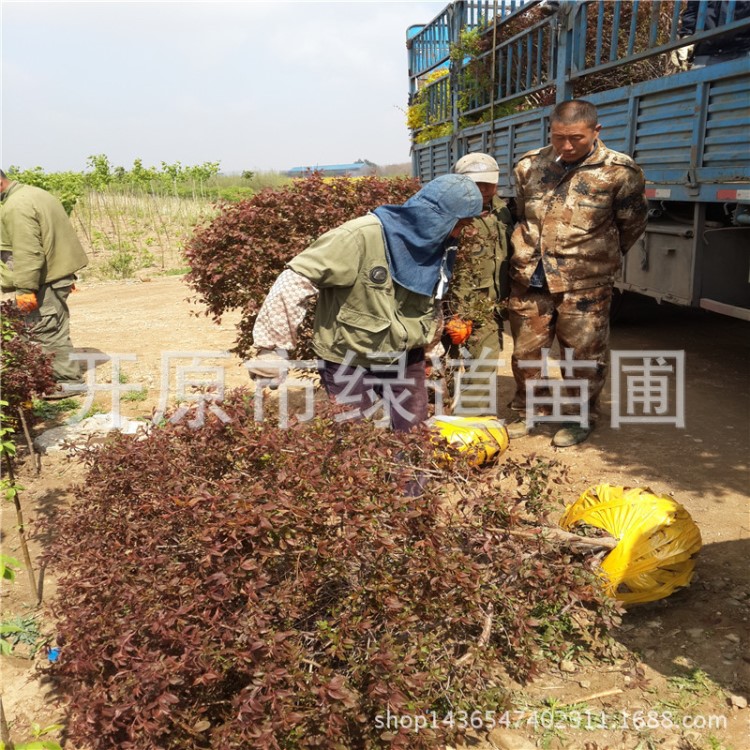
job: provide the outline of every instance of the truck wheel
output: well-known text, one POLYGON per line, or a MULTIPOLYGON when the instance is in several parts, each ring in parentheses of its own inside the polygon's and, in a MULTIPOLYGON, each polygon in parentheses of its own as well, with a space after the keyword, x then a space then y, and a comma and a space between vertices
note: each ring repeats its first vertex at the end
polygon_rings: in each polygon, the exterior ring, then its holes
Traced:
POLYGON ((625 292, 617 288, 614 288, 610 309, 610 323, 613 324, 617 323, 621 318, 625 296, 625 292))

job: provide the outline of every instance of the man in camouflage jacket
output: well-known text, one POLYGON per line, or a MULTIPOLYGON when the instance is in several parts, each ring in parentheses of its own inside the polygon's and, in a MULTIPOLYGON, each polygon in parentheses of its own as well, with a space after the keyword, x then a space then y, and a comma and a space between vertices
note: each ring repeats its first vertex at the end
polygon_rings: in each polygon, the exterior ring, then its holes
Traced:
POLYGON ((453 414, 471 416, 498 416, 497 374, 500 355, 503 348, 503 315, 509 292, 509 244, 512 221, 506 202, 497 196, 499 166, 491 155, 483 153, 469 153, 458 160, 453 171, 467 176, 477 183, 483 198, 483 212, 462 235, 454 276, 447 301, 447 350, 451 361, 462 361, 464 369, 459 380, 453 377, 453 414), (457 318, 464 324, 455 330, 451 328, 451 321, 457 318))
MULTIPOLYGON (((578 421, 565 422, 552 441, 560 448, 582 442, 590 433, 597 416, 600 393, 605 382, 609 332, 609 314, 614 278, 623 257, 645 230, 648 209, 643 172, 628 155, 608 149, 599 138, 600 128, 595 107, 586 101, 574 100, 557 105, 550 118, 550 145, 523 155, 515 169, 517 224, 512 237, 511 286, 509 317, 514 343, 512 366, 517 389, 511 408, 522 415, 508 426, 510 437, 520 437, 528 433, 531 426, 526 418, 526 380, 540 380, 541 370, 540 363, 543 349, 550 349, 556 336, 562 351, 572 349, 572 357, 584 366, 564 368, 563 377, 588 381, 588 419, 582 420, 581 403, 566 413, 578 416, 578 421)), ((549 414, 549 405, 542 404, 539 415, 549 414)), ((573 386, 566 395, 575 397, 573 386)))

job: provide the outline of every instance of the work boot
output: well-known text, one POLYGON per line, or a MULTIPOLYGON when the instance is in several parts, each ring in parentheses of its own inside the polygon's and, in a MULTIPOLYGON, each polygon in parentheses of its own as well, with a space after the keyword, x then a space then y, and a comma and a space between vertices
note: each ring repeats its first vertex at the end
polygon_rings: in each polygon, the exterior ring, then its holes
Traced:
POLYGON ((512 420, 505 425, 509 439, 517 439, 528 435, 531 429, 524 418, 519 417, 512 420))
POLYGON ((589 436, 593 430, 593 425, 584 427, 577 423, 563 423, 562 427, 556 432, 553 438, 553 445, 557 447, 569 447, 584 442, 589 436))
MULTIPOLYGON (((57 383, 56 387, 52 390, 47 392, 40 396, 40 399, 46 401, 54 401, 77 397, 85 395, 85 392, 78 390, 74 391, 66 389, 64 383, 57 383)), ((69 385, 77 385, 79 384, 72 383, 69 385)))

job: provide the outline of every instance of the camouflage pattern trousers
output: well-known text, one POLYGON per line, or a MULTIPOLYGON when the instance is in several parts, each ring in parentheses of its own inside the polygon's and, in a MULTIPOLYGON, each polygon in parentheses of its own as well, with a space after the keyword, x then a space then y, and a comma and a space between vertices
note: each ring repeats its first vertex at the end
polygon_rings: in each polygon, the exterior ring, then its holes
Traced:
MULTIPOLYGON (((607 367, 609 331, 609 316, 612 293, 612 285, 593 288, 553 293, 546 289, 529 288, 513 283, 509 302, 509 318, 514 347, 511 363, 516 386, 515 396, 510 406, 512 410, 525 414, 527 406, 527 381, 541 379, 541 364, 542 350, 551 348, 556 337, 560 347, 560 358, 565 359, 564 349, 572 349, 572 359, 588 362, 591 366, 561 368, 565 380, 576 379, 588 381, 588 408, 590 421, 595 421, 598 415, 599 398, 605 382, 607 367)), ((578 395, 579 403, 561 408, 562 414, 581 414, 580 387, 562 389, 563 395, 573 399, 578 395)), ((549 389, 534 388, 535 396, 549 397, 549 389)), ((551 410, 543 406, 534 413, 550 414, 551 410)))
POLYGON ((472 333, 466 343, 460 347, 449 344, 447 348, 448 360, 454 363, 461 363, 461 373, 453 371, 449 386, 449 392, 451 399, 451 413, 458 416, 497 416, 500 407, 498 372, 499 360, 503 349, 501 320, 491 319, 472 333))

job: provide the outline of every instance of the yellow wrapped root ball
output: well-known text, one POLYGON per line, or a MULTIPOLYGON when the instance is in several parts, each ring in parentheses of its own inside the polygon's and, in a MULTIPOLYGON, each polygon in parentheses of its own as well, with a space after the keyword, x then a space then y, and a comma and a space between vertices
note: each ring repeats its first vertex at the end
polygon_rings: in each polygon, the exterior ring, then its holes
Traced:
MULTIPOLYGON (((462 452, 469 452, 470 462, 473 466, 478 466, 501 454, 507 450, 509 443, 507 431, 502 421, 491 417, 465 417, 444 415, 431 417, 427 422, 428 426, 438 432, 441 438, 462 452)), ((448 455, 439 453, 439 459, 448 460, 448 455)))
POLYGON ((569 530, 580 522, 605 530, 618 540, 618 545, 602 560, 601 569, 607 578, 609 591, 613 596, 627 604, 651 602, 668 596, 678 588, 687 586, 692 578, 695 561, 694 557, 702 546, 700 531, 684 507, 668 496, 655 494, 646 488, 626 488, 600 484, 585 491, 576 502, 567 507, 560 524, 564 529, 569 530))

